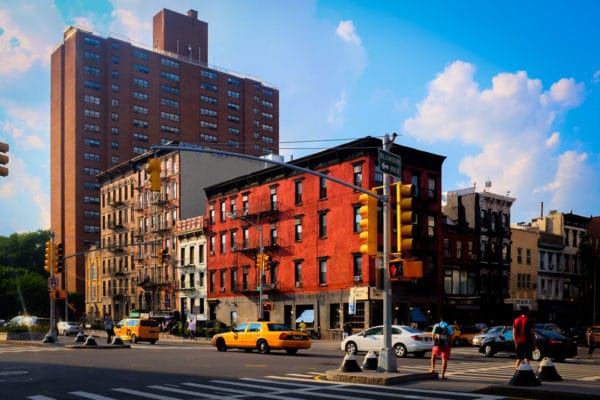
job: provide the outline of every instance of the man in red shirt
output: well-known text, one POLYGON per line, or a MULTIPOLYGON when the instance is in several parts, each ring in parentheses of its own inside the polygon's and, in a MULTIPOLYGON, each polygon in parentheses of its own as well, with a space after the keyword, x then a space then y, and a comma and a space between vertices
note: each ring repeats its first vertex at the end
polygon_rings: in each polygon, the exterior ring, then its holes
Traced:
POLYGON ((528 315, 529 311, 528 307, 521 307, 521 316, 516 318, 513 323, 513 339, 515 344, 516 356, 516 368, 518 368, 525 359, 528 363, 532 356, 532 352, 534 347, 535 335, 533 324, 528 315))

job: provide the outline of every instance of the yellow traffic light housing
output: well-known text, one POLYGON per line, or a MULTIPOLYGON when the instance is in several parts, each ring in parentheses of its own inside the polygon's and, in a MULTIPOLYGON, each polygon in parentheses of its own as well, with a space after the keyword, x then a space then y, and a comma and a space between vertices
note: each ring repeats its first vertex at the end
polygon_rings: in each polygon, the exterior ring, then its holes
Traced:
POLYGON ((263 269, 266 270, 270 270, 271 264, 271 259, 270 255, 266 254, 263 254, 263 269))
POLYGON ((360 252, 371 256, 376 256, 378 252, 378 199, 375 197, 364 193, 359 196, 359 201, 361 205, 359 212, 361 219, 359 223, 361 230, 359 235, 361 243, 360 248, 360 252))
POLYGON ((59 249, 59 245, 58 243, 54 243, 52 247, 52 253, 53 251, 52 258, 52 266, 53 272, 55 275, 59 273, 58 262, 59 249))
POLYGON ((255 264, 256 268, 262 271, 264 268, 264 261, 266 256, 267 255, 263 253, 259 253, 256 255, 255 264))
POLYGON ((64 246, 62 243, 58 243, 57 245, 56 258, 57 272, 60 273, 64 270, 64 246))
POLYGON ((51 246, 52 246, 50 241, 45 242, 45 261, 44 268, 48 273, 52 273, 52 250, 51 246))
POLYGON ((413 228, 414 224, 413 201, 413 185, 399 183, 397 187, 397 249, 404 257, 406 256, 405 252, 412 250, 413 244, 413 228))
POLYGON ((150 158, 147 166, 146 171, 150 176, 150 191, 161 191, 161 182, 160 178, 161 172, 161 163, 159 158, 150 158))
POLYGON ((160 266, 163 262, 163 258, 164 248, 163 250, 162 248, 158 250, 157 261, 160 266))

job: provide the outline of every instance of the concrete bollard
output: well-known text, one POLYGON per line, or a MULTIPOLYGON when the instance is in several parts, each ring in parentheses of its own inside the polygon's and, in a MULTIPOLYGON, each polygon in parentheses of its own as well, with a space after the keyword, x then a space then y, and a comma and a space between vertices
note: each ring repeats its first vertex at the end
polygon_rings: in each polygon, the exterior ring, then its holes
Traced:
POLYGON ((558 373, 551 359, 546 356, 540 363, 537 371, 537 375, 538 379, 548 381, 561 381, 562 377, 558 373))
POLYGON ((375 351, 368 351, 363 361, 362 368, 364 370, 377 370, 378 368, 378 357, 375 351))
POLYGON ((342 364, 340 368, 340 371, 345 372, 362 372, 362 370, 358 364, 354 355, 352 352, 347 354, 346 355, 343 360, 342 364))
POLYGON ((512 378, 509 382, 510 385, 517 386, 538 386, 542 384, 537 378, 528 362, 523 361, 520 365, 512 378))

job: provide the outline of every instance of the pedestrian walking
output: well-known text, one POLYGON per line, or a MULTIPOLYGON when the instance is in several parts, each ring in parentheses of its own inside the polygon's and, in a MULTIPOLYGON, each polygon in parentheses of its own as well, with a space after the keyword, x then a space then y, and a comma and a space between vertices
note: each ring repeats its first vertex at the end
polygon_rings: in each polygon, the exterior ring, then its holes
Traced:
POLYGON ((432 333, 434 344, 432 351, 430 373, 435 373, 436 359, 441 356, 442 364, 441 380, 445 380, 448 361, 451 353, 451 348, 450 339, 453 331, 450 325, 444 320, 443 316, 440 316, 440 322, 436 323, 433 328, 432 333))
POLYGON ((299 325, 299 330, 302 332, 306 332, 307 330, 307 326, 305 322, 303 321, 301 321, 299 325))
POLYGON ((524 306, 521 309, 521 315, 513 320, 513 340, 515 344, 516 358, 516 368, 518 368, 522 362, 531 360, 535 339, 535 333, 533 323, 529 315, 529 308, 524 306))
POLYGON ((346 320, 343 326, 343 337, 344 339, 349 336, 352 335, 353 331, 352 332, 353 328, 351 322, 348 320, 347 322, 346 320))
POLYGON ((111 344, 113 336, 115 335, 114 328, 114 323, 112 318, 109 314, 105 318, 104 322, 104 326, 107 336, 107 344, 111 344))
POLYGON ((587 329, 586 334, 586 339, 588 347, 588 358, 593 358, 593 353, 596 347, 596 342, 600 336, 600 331, 596 330, 592 327, 591 327, 587 329))

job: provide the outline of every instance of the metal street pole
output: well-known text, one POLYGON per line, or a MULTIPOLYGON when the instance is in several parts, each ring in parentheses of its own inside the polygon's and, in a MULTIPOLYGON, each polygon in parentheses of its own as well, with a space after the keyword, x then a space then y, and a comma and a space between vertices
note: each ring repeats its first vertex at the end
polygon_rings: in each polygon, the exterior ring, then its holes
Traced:
MULTIPOLYGON (((55 325, 56 325, 55 316, 55 300, 53 296, 50 296, 50 331, 46 336, 50 342, 56 342, 55 325)), ((50 231, 50 277, 52 281, 54 278, 54 261, 55 263, 54 256, 55 258, 54 249, 54 243, 55 233, 50 231)), ((46 341, 46 337, 44 340, 46 341)))
MULTIPOLYGON (((383 302, 384 347, 379 355, 378 364, 378 369, 388 372, 397 372, 396 356, 392 347, 392 329, 391 325, 392 317, 392 293, 388 270, 389 260, 391 252, 391 211, 389 199, 390 195, 390 177, 388 173, 383 173, 383 196, 382 200, 383 212, 383 276, 383 285, 384 295, 383 302)), ((383 151, 389 151, 393 140, 390 141, 389 135, 385 134, 383 138, 383 151)))

